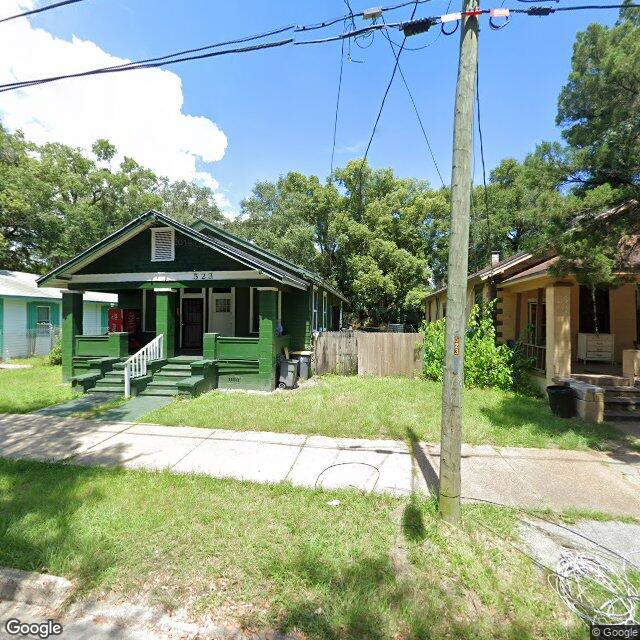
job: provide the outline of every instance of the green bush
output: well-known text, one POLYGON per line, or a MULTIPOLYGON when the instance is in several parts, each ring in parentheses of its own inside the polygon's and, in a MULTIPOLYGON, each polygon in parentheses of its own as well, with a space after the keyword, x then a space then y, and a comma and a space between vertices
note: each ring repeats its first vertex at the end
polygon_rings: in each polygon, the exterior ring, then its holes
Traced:
MULTIPOLYGON (((466 334, 464 364, 465 386, 482 388, 491 387, 531 394, 532 388, 526 375, 532 363, 522 353, 518 345, 511 347, 505 344, 497 344, 492 316, 493 304, 482 310, 476 305, 472 310, 468 323, 466 334)), ((421 330, 424 336, 424 363, 423 376, 436 381, 442 381, 445 346, 445 318, 431 323, 423 323, 421 330)))
POLYGON ((48 365, 62 365, 62 341, 60 336, 55 343, 50 352, 48 358, 48 365))

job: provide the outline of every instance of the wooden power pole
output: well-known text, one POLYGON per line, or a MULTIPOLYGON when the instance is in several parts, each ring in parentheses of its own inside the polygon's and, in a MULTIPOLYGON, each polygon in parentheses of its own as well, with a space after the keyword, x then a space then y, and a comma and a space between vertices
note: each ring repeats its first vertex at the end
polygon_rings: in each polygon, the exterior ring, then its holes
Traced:
POLYGON ((478 16, 464 14, 478 9, 478 0, 463 0, 459 62, 455 102, 451 196, 451 218, 447 284, 446 329, 445 358, 441 426, 440 483, 439 507, 442 518, 453 524, 458 523, 460 512, 461 477, 460 469, 461 453, 463 370, 466 318, 468 255, 472 174, 474 106, 476 83, 478 47, 478 16))

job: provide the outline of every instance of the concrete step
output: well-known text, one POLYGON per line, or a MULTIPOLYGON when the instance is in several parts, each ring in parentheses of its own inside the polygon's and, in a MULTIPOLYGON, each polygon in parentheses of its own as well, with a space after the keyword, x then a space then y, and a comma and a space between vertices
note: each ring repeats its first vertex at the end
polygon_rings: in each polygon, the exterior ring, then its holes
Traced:
POLYGON ((124 395, 124 385, 113 385, 105 384, 99 385, 100 381, 95 387, 93 387, 92 391, 103 393, 114 393, 120 395, 124 395))
POLYGON ((190 372, 191 368, 190 364, 173 364, 169 363, 161 367, 160 371, 185 371, 190 372))
POLYGON ((177 396, 179 392, 177 387, 158 387, 151 383, 146 389, 139 394, 141 396, 177 396))
MULTIPOLYGON (((159 380, 154 378, 152 382, 147 386, 153 385, 154 388, 177 388, 177 384, 178 380, 159 380)), ((180 378, 181 380, 185 378, 180 378)))
POLYGON ((640 411, 609 410, 607 408, 604 412, 604 421, 631 421, 640 423, 640 411))
POLYGON ((163 379, 168 380, 178 380, 182 379, 191 375, 191 370, 173 371, 166 371, 162 369, 155 374, 154 375, 154 381, 163 379))
POLYGON ((612 386, 627 386, 629 382, 626 377, 602 374, 571 374, 571 377, 576 380, 590 384, 603 387, 612 386))
POLYGON ((605 397, 605 410, 611 409, 615 411, 619 410, 628 411, 640 411, 640 398, 624 397, 605 397))
POLYGON ((201 360, 204 358, 201 356, 177 356, 172 358, 168 358, 168 364, 188 364, 195 361, 201 360))
POLYGON ((617 397, 640 398, 640 388, 633 386, 628 386, 613 386, 603 387, 605 394, 605 399, 612 397, 617 397))

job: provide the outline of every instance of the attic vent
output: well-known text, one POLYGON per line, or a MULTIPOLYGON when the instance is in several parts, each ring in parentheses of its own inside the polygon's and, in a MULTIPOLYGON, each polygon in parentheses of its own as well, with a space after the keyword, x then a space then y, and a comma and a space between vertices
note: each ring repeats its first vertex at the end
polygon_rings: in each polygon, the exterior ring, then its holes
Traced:
POLYGON ((168 261, 173 261, 175 257, 174 229, 170 228, 151 228, 151 262, 168 261))

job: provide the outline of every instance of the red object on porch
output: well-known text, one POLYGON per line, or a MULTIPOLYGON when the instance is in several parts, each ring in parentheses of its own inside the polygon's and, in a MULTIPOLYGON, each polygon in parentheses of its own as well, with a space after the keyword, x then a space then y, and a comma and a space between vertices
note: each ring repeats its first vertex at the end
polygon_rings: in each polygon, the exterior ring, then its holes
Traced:
POLYGON ((141 330, 141 315, 139 310, 133 309, 112 308, 108 310, 108 332, 125 332, 129 334, 129 348, 134 351, 140 348, 141 344, 140 332, 141 330))

